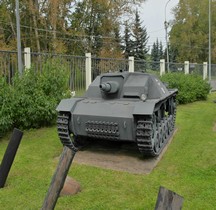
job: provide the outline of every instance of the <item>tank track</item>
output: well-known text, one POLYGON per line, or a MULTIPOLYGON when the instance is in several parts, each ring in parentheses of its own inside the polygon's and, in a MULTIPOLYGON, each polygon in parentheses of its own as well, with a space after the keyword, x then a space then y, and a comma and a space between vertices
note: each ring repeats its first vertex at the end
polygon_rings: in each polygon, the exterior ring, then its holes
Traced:
POLYGON ((70 136, 69 125, 70 115, 69 113, 65 113, 61 112, 58 114, 57 121, 57 127, 58 135, 60 139, 63 146, 66 146, 76 152, 78 151, 78 148, 75 144, 74 139, 70 136))
POLYGON ((155 122, 153 116, 146 116, 142 119, 137 120, 136 136, 136 140, 139 151, 145 156, 149 156, 151 157, 158 156, 170 138, 175 126, 176 113, 176 109, 174 106, 173 115, 168 116, 164 118, 158 123, 155 122))

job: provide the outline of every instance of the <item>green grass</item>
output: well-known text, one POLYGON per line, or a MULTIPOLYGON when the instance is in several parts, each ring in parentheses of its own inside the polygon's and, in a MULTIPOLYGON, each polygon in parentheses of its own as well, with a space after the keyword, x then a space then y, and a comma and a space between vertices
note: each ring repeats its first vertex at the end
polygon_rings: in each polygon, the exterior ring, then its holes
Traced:
MULTIPOLYGON (((60 197, 56 206, 57 210, 67 209, 80 210, 127 210, 150 210, 154 209, 158 192, 159 186, 163 186, 178 193, 184 197, 184 202, 183 209, 200 210, 212 210, 216 209, 215 205, 216 187, 216 132, 212 130, 216 120, 216 104, 212 102, 216 97, 215 93, 209 96, 208 101, 202 102, 198 102, 187 105, 178 106, 177 115, 177 126, 178 130, 171 144, 160 162, 150 175, 136 175, 123 172, 119 172, 81 165, 73 164, 70 170, 69 175, 79 181, 82 187, 82 192, 72 197, 60 197)), ((25 131, 24 136, 8 178, 6 187, 0 190, 0 209, 5 210, 16 209, 40 209, 49 186, 53 174, 57 164, 57 157, 61 154, 62 147, 58 139, 55 127, 36 130, 25 131)), ((3 157, 8 141, 9 135, 0 141, 0 158, 3 157)))

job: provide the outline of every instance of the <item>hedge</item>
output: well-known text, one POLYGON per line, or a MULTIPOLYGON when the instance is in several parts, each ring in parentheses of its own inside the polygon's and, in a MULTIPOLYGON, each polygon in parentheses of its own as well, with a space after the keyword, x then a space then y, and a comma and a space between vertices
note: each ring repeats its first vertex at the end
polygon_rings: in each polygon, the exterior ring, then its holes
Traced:
POLYGON ((177 100, 179 104, 183 104, 190 103, 196 101, 202 100, 206 100, 211 88, 210 87, 209 83, 205 80, 203 80, 201 76, 192 74, 172 73, 167 73, 161 77, 161 80, 166 83, 167 83, 169 88, 177 88, 178 90, 177 100))
POLYGON ((34 67, 29 70, 25 71, 21 77, 16 75, 13 80, 13 85, 8 85, 4 78, 1 78, 0 83, 0 137, 2 135, 13 127, 21 128, 23 129, 36 128, 53 124, 56 118, 56 113, 55 108, 62 98, 70 96, 70 91, 68 90, 69 74, 68 70, 57 60, 53 62, 47 61, 42 67, 42 73, 36 72, 36 69, 34 67))

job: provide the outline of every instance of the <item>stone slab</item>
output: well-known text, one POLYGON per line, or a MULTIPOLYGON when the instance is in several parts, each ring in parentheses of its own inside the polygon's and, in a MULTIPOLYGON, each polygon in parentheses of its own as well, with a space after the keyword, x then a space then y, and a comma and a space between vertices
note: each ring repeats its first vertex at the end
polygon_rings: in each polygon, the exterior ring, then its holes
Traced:
POLYGON ((78 182, 72 178, 68 176, 67 176, 63 187, 61 191, 60 196, 63 196, 74 195, 80 192, 81 190, 81 188, 79 182, 78 182))
POLYGON ((75 163, 93 166, 108 169, 127 172, 135 174, 149 174, 156 166, 163 156, 177 131, 177 129, 175 129, 171 137, 161 153, 158 157, 150 158, 144 158, 139 152, 136 144, 132 143, 113 142, 107 141, 100 141, 102 142, 95 141, 83 150, 80 151, 75 155, 74 160, 75 163))

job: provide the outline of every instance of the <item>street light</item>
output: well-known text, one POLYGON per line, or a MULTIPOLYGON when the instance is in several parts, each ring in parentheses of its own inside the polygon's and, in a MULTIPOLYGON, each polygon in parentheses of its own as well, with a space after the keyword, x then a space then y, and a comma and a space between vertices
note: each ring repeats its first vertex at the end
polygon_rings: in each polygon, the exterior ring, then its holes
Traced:
POLYGON ((168 73, 170 71, 169 66, 169 52, 168 37, 168 32, 167 31, 169 24, 166 19, 166 10, 168 3, 172 0, 168 0, 165 6, 165 22, 164 20, 165 31, 166 45, 167 49, 166 53, 167 57, 167 67, 168 73))
POLYGON ((21 77, 22 73, 22 69, 23 67, 22 60, 21 44, 20 26, 20 20, 19 5, 19 0, 16 0, 16 19, 17 35, 17 46, 18 62, 18 68, 19 74, 21 77))
POLYGON ((209 83, 211 83, 211 0, 209 0, 209 83))

